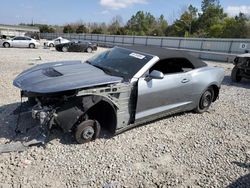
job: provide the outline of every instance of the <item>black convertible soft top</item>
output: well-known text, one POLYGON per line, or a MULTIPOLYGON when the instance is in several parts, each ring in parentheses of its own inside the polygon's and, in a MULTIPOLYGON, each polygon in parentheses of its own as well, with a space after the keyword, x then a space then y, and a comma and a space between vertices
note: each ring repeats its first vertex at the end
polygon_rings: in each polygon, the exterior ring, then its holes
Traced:
POLYGON ((133 46, 119 46, 119 47, 131 50, 148 54, 159 57, 160 59, 160 60, 172 58, 185 58, 189 60, 193 65, 196 68, 204 67, 208 65, 207 64, 199 59, 191 55, 186 52, 179 50, 170 49, 158 47, 152 46, 145 46, 139 45, 135 45, 133 46))

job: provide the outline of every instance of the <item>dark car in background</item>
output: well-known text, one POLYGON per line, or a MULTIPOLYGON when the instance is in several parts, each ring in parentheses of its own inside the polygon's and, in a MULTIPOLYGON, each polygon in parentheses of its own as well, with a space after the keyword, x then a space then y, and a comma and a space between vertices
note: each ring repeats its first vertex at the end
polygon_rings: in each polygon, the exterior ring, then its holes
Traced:
POLYGON ((235 65, 232 71, 231 75, 232 81, 236 82, 240 82, 242 78, 250 79, 250 53, 246 53, 244 54, 238 55, 234 60, 234 65, 235 65))
POLYGON ((55 46, 55 47, 57 51, 68 52, 86 52, 91 53, 92 51, 96 51, 97 49, 97 44, 89 42, 90 41, 82 41, 78 40, 80 41, 74 41, 62 44, 59 44, 55 46))

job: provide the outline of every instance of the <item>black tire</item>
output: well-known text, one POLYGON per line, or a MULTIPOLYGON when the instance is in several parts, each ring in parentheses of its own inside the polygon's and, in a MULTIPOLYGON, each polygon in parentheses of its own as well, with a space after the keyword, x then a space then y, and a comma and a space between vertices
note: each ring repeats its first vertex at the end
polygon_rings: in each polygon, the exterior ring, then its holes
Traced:
POLYGON ((239 76, 240 71, 236 66, 232 69, 231 78, 233 82, 240 82, 242 78, 243 77, 239 76))
POLYGON ((35 48, 35 44, 34 43, 30 43, 32 44, 29 44, 29 48, 35 48))
POLYGON ((75 138, 77 142, 77 143, 82 144, 95 140, 98 136, 99 138, 100 130, 100 125, 98 121, 94 120, 87 120, 82 122, 76 127, 75 132, 75 138))
POLYGON ((195 110, 198 113, 202 113, 208 110, 210 106, 212 103, 214 96, 214 91, 212 87, 208 87, 210 88, 207 88, 205 92, 202 95, 199 101, 199 103, 195 110))
POLYGON ((3 43, 3 45, 5 48, 9 48, 10 46, 11 45, 7 42, 3 43))
POLYGON ((55 44, 51 43, 50 42, 49 47, 54 47, 54 45, 55 44))
POLYGON ((89 53, 92 53, 93 49, 90 47, 88 47, 86 51, 89 53))
POLYGON ((68 47, 64 46, 62 48, 62 52, 68 52, 68 47))

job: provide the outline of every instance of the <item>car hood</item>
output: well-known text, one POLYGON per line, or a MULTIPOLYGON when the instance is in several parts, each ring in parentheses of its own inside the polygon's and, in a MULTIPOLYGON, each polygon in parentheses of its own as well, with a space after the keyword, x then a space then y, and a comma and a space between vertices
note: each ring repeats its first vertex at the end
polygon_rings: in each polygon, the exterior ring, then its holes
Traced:
POLYGON ((14 79, 13 84, 17 87, 27 92, 42 93, 52 93, 65 91, 96 86, 108 84, 113 83, 118 83, 124 80, 120 77, 110 76, 100 69, 93 66, 87 63, 83 63, 80 61, 66 61, 62 62, 57 62, 42 64, 33 67, 23 72, 14 79))

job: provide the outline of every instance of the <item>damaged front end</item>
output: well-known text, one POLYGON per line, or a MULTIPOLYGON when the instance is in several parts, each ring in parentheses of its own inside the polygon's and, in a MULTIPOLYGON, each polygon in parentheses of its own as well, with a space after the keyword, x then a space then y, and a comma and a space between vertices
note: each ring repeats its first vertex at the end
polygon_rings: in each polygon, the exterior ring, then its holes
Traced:
POLYGON ((82 63, 78 61, 69 61, 65 62, 57 62, 38 65, 21 73, 16 78, 13 83, 16 87, 20 88, 22 97, 27 97, 30 104, 32 104, 32 118, 39 120, 41 129, 46 134, 53 127, 59 127, 65 132, 74 132, 77 143, 84 143, 95 139, 98 135, 100 131, 100 127, 108 130, 114 133, 134 122, 137 94, 136 84, 132 84, 128 82, 124 82, 123 78, 107 74, 102 70, 87 63, 82 63))
MULTIPOLYGON (((88 131, 96 129, 97 132, 100 132, 100 127, 114 133, 118 130, 134 122, 135 112, 136 96, 135 98, 136 93, 133 92, 131 84, 127 83, 120 83, 116 84, 112 84, 96 87, 87 88, 70 91, 60 92, 59 93, 43 94, 22 91, 22 97, 28 97, 29 103, 33 105, 32 110, 32 118, 38 120, 42 131, 42 135, 48 135, 49 131, 54 127, 59 127, 65 132, 74 132, 76 135, 80 125, 85 126, 84 122, 88 122, 92 121, 92 129, 88 128, 88 131)), ((76 142, 85 143, 80 138, 76 142)), ((93 134, 93 140, 99 135, 93 134)), ((81 133, 86 135, 88 133, 81 133)))

